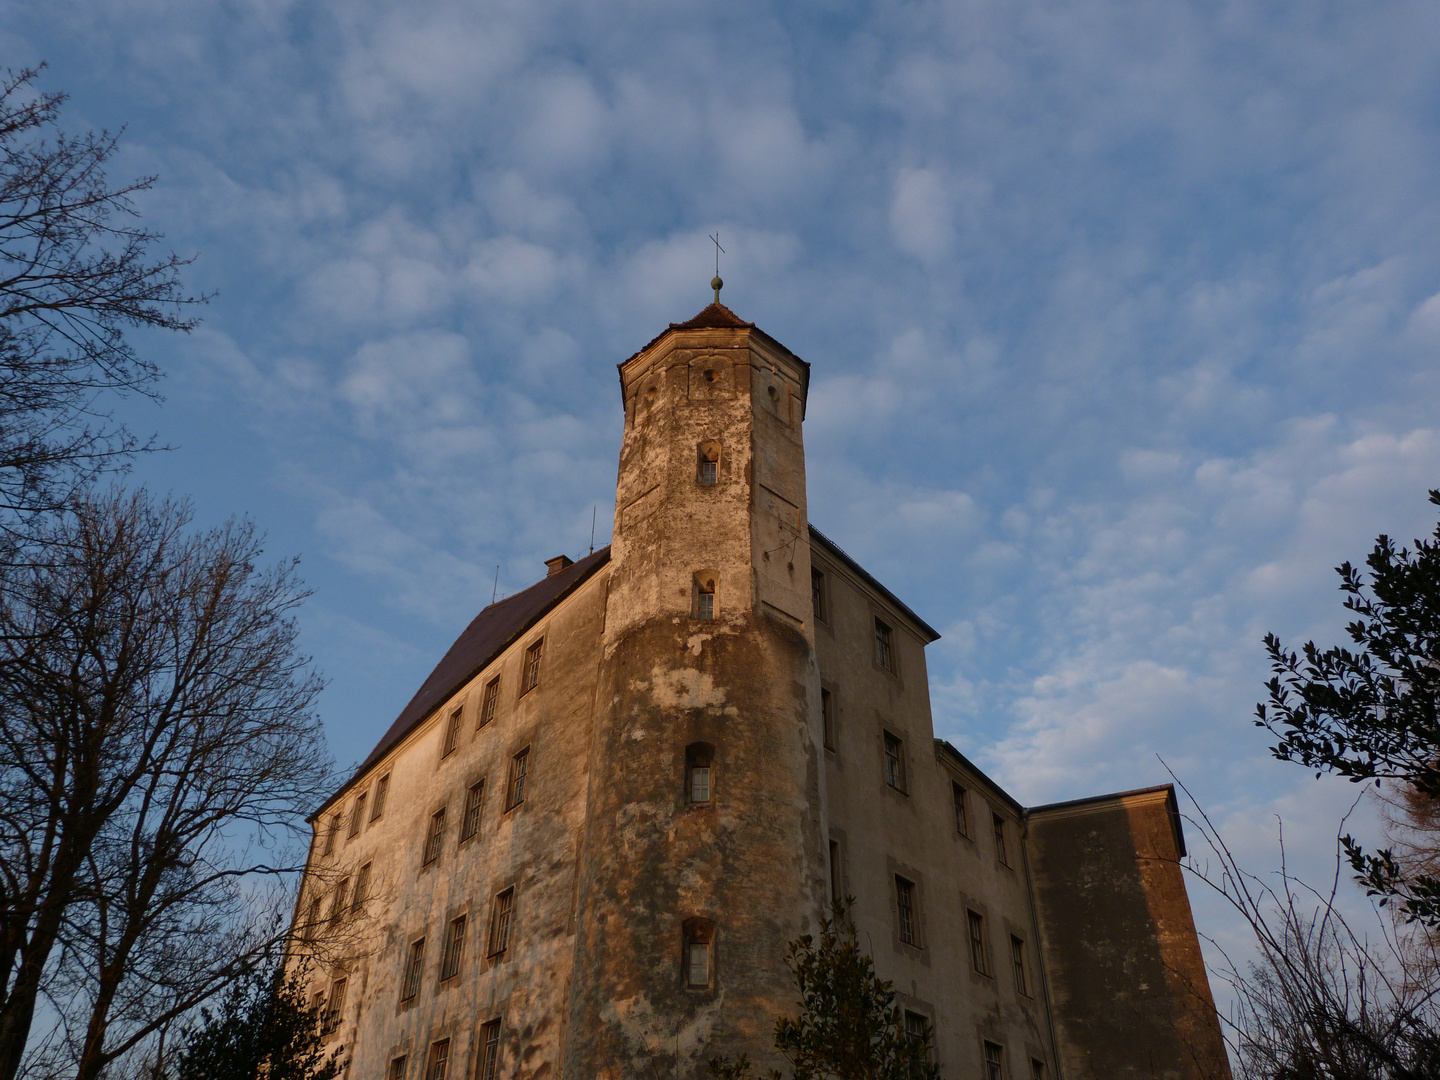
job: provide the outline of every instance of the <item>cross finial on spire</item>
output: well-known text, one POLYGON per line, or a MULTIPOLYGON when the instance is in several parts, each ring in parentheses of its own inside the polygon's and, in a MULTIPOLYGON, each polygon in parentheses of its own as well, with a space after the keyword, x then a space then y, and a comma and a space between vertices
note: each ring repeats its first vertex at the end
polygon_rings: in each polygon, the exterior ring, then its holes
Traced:
POLYGON ((719 229, 715 234, 709 237, 716 247, 715 262, 715 275, 711 283, 715 298, 714 302, 719 305, 720 299, 720 291, 723 286, 723 281, 719 275, 719 255, 724 252, 719 240, 719 229))

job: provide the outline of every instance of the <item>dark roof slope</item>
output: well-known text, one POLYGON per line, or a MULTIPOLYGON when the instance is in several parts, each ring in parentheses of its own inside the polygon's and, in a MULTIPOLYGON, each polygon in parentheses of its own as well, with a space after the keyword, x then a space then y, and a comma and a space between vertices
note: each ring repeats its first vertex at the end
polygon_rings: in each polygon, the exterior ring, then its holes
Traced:
POLYGON ((316 817, 343 795, 347 789, 460 687, 481 670, 609 559, 609 545, 522 591, 484 608, 461 634, 348 782, 314 813, 316 817))

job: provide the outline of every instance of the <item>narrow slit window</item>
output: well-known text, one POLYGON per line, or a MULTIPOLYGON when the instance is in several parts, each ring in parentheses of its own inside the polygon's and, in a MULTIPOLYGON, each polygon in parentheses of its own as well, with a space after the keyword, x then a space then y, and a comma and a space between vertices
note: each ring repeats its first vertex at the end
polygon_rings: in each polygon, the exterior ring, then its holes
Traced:
POLYGON ((481 1060, 479 1072, 479 1080, 496 1080, 499 1061, 501 1021, 496 1019, 483 1024, 481 1043, 481 1060))
POLYGON ((838 842, 832 839, 829 843, 829 861, 830 895, 832 904, 841 899, 840 852, 840 847, 838 842))
POLYGON ((500 687, 500 680, 498 677, 491 680, 485 687, 477 723, 477 728, 483 728, 495 719, 500 687))
POLYGON ((972 965, 973 969, 984 976, 989 974, 985 941, 985 930, 983 916, 971 909, 967 914, 972 965))
POLYGON ((514 905, 514 891, 513 887, 498 894, 495 898, 492 917, 488 953, 492 957, 502 955, 509 949, 514 905))
POLYGON ((412 1000, 418 993, 424 966, 425 938, 421 938, 411 943, 407 956, 402 979, 400 998, 402 1002, 412 1000))
POLYGON ((970 836, 967 809, 967 790, 957 783, 952 782, 952 795, 954 811, 955 828, 960 836, 970 836))
POLYGON ((462 709, 458 707, 449 713, 444 734, 442 757, 448 757, 456 751, 458 744, 458 739, 462 715, 462 709))
POLYGON ((377 784, 374 804, 371 811, 371 821, 378 819, 383 813, 391 775, 387 774, 380 778, 377 784))
POLYGON ((328 1034, 332 1033, 340 1028, 347 986, 347 979, 338 979, 331 986, 323 1024, 323 1033, 328 1034))
POLYGON ((460 837, 462 842, 471 838, 477 834, 480 828, 485 784, 483 780, 472 785, 468 790, 460 837))
POLYGON ((537 686, 539 681, 544 640, 540 639, 525 650, 522 683, 522 696, 537 686))
POLYGON ((894 673, 896 669, 892 628, 877 617, 874 621, 875 643, 875 659, 877 664, 885 670, 894 673))
POLYGON ((1025 949, 1023 940, 1017 936, 1012 935, 1010 940, 1011 944, 1011 956, 1016 988, 1019 994, 1028 997, 1029 993, 1026 974, 1025 949))
POLYGON ((812 607, 815 620, 824 623, 829 623, 828 606, 826 602, 826 584, 824 572, 812 568, 812 607))
POLYGON ((984 1044, 985 1068, 984 1080, 1004 1080, 1003 1063, 1004 1050, 1002 1046, 985 1040, 984 1044))
POLYGON ((905 789, 904 746, 902 740, 888 732, 884 732, 885 779, 888 786, 903 793, 905 789))
POLYGON ((687 801, 692 804, 708 804, 712 797, 712 774, 714 750, 712 746, 706 743, 693 743, 686 748, 686 779, 687 801))
POLYGON ((446 820, 446 808, 442 807, 432 815, 429 823, 422 861, 422 866, 427 866, 435 862, 440 856, 446 820))
POLYGON ((821 695, 822 726, 824 747, 828 750, 834 750, 836 746, 835 702, 833 693, 829 690, 822 687, 821 695))
POLYGON ((450 1039, 443 1039, 432 1044, 426 1069, 425 1080, 446 1080, 450 1053, 450 1039))
POLYGON ((439 978, 442 983, 456 976, 459 972, 464 946, 467 917, 462 915, 454 919, 448 924, 443 946, 439 978))
POLYGON ((1003 865, 1008 867, 1010 865, 1007 847, 1006 831, 1004 818, 998 814, 993 814, 992 819, 997 859, 1003 865))
POLYGON ((350 916, 354 918, 363 914, 364 905, 368 899, 373 863, 365 863, 358 872, 351 902, 350 916))
POLYGON ((918 924, 916 909, 916 884, 897 874, 895 880, 898 926, 898 935, 901 942, 915 947, 919 947, 918 924))
POLYGON ((513 756, 510 767, 509 781, 507 786, 506 811, 514 808, 522 803, 525 797, 528 773, 528 765, 529 749, 528 747, 513 756))
POLYGON ((352 839, 360 833, 364 820, 364 813, 368 793, 361 793, 355 800, 350 820, 348 837, 352 839))

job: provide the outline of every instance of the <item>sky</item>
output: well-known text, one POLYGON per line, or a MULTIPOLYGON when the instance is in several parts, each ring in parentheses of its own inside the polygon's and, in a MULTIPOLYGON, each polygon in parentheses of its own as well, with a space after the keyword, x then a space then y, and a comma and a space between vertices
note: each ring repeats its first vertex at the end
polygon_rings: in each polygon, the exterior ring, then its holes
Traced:
MULTIPOLYGON (((0 9, 0 65, 49 64, 38 87, 69 92, 65 127, 126 129, 111 176, 159 175, 138 209, 192 265, 189 286, 215 294, 194 334, 134 339, 166 371, 163 405, 128 403, 129 422, 174 448, 136 463, 134 480, 192 497, 202 524, 248 513, 268 532, 274 558, 297 553, 314 595, 303 611, 303 639, 330 681, 320 708, 340 765, 361 760, 478 608, 539 578, 549 557, 608 541, 622 416, 614 364, 707 303, 718 228, 725 303, 813 364, 806 433, 810 518, 944 635, 928 651, 936 729, 1029 805, 1167 781, 1167 763, 1256 870, 1272 864, 1279 819, 1295 864, 1322 874, 1354 790, 1273 760, 1251 718, 1268 672, 1261 638, 1340 640, 1336 564, 1361 560, 1379 532, 1407 541, 1435 527, 1425 492, 1440 480, 1440 5, 1382 0, 1367 4, 1092 0, 437 2, 266 0, 8 0, 0 9)), ((1202 931, 1233 941, 1224 911, 1190 884, 1202 931)))

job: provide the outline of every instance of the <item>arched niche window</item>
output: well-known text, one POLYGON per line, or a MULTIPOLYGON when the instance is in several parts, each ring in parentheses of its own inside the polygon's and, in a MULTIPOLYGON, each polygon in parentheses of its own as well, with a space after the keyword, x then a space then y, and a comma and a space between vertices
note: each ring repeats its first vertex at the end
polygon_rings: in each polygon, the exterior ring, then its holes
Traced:
POLYGON ((710 744, 702 742, 695 742, 686 747, 686 762, 685 785, 687 802, 693 805, 704 805, 709 804, 713 796, 714 762, 714 747, 710 744))
POLYGON ((699 444, 697 450, 697 483, 703 486, 712 486, 718 484, 721 452, 721 443, 714 440, 708 440, 699 444))
POLYGON ((715 597, 716 583, 716 574, 712 571, 699 571, 694 576, 692 607, 692 617, 699 619, 710 620, 716 617, 715 597))
POLYGON ((708 919, 696 917, 685 920, 682 929, 682 965, 684 985, 688 990, 708 990, 715 986, 715 935, 714 924, 708 919))

